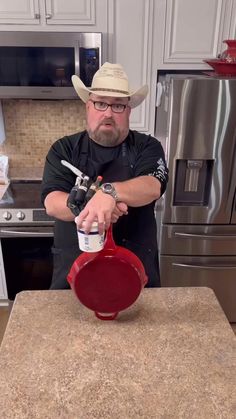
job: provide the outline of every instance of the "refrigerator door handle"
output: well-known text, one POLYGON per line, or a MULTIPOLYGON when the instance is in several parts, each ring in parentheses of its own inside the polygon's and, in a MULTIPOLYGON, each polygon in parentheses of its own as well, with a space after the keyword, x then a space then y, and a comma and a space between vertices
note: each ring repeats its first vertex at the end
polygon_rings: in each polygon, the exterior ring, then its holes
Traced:
POLYGON ((195 265, 191 264, 177 263, 172 263, 172 266, 176 266, 176 267, 196 269, 213 270, 236 270, 236 266, 232 266, 220 265, 222 266, 217 265, 213 266, 214 265, 195 265))
POLYGON ((207 235, 202 234, 184 233, 178 232, 174 232, 174 235, 179 238, 189 238, 198 239, 202 239, 209 240, 207 239, 214 240, 234 240, 236 239, 236 235, 235 234, 229 235, 231 234, 224 234, 226 235, 221 234, 217 235, 213 235, 205 234, 207 235))

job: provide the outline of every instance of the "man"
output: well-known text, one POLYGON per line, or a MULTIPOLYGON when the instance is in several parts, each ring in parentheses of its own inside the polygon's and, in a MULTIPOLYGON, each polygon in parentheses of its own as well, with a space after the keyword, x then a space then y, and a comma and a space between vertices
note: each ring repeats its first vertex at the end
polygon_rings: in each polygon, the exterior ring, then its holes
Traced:
POLYGON ((133 92, 129 89, 128 78, 122 67, 118 64, 105 63, 94 75, 91 88, 87 88, 77 76, 72 77, 73 85, 79 96, 86 104, 87 126, 86 131, 62 138, 53 144, 46 158, 42 187, 42 197, 47 213, 56 218, 53 253, 54 253, 54 269, 51 289, 68 287, 66 278, 72 264, 80 252, 78 247, 77 228, 83 224, 85 231, 89 232, 93 221, 98 221, 100 234, 113 223, 113 233, 116 244, 126 247, 135 253, 143 262, 148 279, 148 286, 160 286, 159 275, 156 224, 154 214, 155 201, 164 193, 168 178, 168 172, 165 162, 164 153, 160 143, 153 137, 129 130, 129 120, 131 109, 141 104, 146 97, 149 90, 146 85, 133 92), (97 176, 102 176, 102 185, 81 210, 77 218, 68 205, 68 197, 76 181, 76 175, 69 169, 61 164, 62 159, 71 164, 95 182, 97 176))

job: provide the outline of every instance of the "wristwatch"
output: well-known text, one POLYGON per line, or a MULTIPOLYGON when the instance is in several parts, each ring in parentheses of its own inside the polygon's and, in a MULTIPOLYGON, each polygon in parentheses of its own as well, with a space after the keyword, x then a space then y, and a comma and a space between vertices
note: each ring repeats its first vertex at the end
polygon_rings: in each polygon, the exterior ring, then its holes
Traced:
POLYGON ((104 194, 105 193, 110 195, 116 200, 114 201, 118 201, 118 196, 114 186, 112 183, 106 183, 102 184, 100 188, 104 194))

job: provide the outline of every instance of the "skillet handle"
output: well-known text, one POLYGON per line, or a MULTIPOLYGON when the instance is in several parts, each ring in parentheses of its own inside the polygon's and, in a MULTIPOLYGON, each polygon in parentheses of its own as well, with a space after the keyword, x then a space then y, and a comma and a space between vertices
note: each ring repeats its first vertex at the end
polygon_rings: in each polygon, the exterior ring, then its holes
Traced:
POLYGON ((117 317, 118 313, 119 312, 113 313, 108 313, 110 314, 95 312, 96 317, 100 319, 101 320, 113 320, 117 317))
POLYGON ((105 242, 104 247, 106 250, 111 249, 116 249, 116 245, 113 238, 112 229, 112 224, 110 224, 110 226, 107 231, 106 234, 105 242))

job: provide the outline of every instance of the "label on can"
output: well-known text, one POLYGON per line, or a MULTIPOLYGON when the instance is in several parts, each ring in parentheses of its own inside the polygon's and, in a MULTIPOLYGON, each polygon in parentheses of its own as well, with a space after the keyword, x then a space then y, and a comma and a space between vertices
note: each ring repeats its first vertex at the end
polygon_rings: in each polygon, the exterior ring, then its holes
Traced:
POLYGON ((78 232, 78 236, 79 246, 80 250, 87 252, 96 252, 102 250, 104 246, 104 232, 101 236, 98 231, 98 224, 97 222, 93 222, 90 232, 87 235, 84 231, 83 226, 76 232, 78 232))

